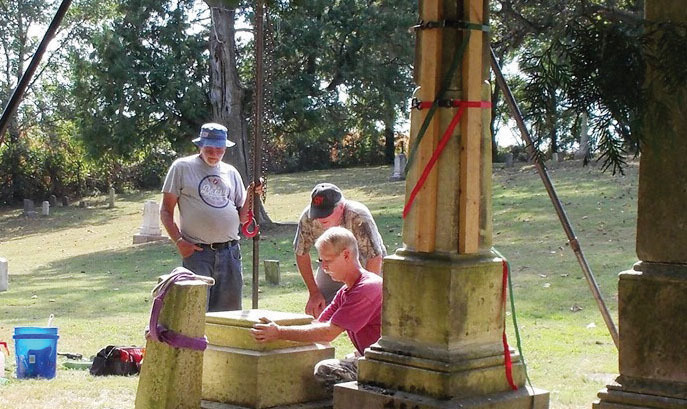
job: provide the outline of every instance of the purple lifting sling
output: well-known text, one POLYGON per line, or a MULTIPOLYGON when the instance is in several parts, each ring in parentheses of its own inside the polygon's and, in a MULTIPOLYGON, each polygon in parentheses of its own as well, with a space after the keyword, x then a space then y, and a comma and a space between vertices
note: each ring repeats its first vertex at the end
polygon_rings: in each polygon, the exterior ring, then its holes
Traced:
POLYGON ((207 337, 198 338, 190 337, 173 331, 158 323, 159 318, 163 305, 163 300, 172 284, 182 281, 197 280, 204 281, 211 285, 215 282, 210 278, 196 275, 185 268, 180 267, 173 270, 171 274, 164 280, 157 285, 153 290, 154 299, 150 319, 148 333, 152 339, 159 342, 163 342, 175 348, 182 348, 203 351, 207 348, 207 337))

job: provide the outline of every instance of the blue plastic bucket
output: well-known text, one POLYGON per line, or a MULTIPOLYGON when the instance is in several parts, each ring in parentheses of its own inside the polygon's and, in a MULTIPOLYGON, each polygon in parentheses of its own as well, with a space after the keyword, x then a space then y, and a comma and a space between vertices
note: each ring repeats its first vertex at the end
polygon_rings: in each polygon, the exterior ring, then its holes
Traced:
POLYGON ((17 368, 16 370, 18 379, 27 378, 42 378, 51 379, 55 377, 56 373, 56 368, 58 329, 55 327, 14 327, 14 333, 16 362, 17 368))

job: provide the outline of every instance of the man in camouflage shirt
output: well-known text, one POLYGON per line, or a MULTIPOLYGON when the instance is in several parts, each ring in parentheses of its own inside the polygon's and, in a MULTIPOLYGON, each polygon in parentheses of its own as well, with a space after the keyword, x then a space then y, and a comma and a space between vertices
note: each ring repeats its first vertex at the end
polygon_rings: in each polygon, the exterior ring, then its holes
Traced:
POLYGON ((304 312, 317 318, 324 309, 331 301, 342 284, 333 280, 325 273, 319 264, 316 275, 313 271, 309 252, 317 239, 328 229, 335 226, 341 226, 352 232, 358 242, 360 263, 367 270, 381 275, 382 259, 386 254, 386 250, 375 222, 368 208, 359 202, 345 199, 340 189, 335 185, 328 183, 321 183, 316 185, 311 194, 311 202, 304 210, 300 218, 294 242, 294 250, 299 271, 309 291, 309 298, 304 312))

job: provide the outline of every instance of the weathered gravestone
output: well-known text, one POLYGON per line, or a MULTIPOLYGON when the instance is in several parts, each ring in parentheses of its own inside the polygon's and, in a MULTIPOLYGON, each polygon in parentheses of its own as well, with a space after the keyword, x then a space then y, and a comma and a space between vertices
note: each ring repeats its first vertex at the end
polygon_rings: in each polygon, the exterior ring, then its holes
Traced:
POLYGON ((23 200, 24 216, 29 217, 34 217, 38 214, 35 210, 35 206, 33 201, 29 199, 25 199, 23 200))
POLYGON ((149 200, 144 203, 143 216, 143 223, 140 228, 138 233, 134 234, 133 239, 133 244, 137 244, 162 240, 168 240, 168 237, 162 236, 159 221, 159 203, 149 200))
POLYGON ((505 167, 510 168, 514 166, 514 157, 513 153, 507 153, 505 156, 505 167))
POLYGON ((401 153, 396 155, 394 159, 394 167, 393 172, 390 178, 391 181, 405 180, 405 168, 407 163, 407 159, 405 154, 401 153))
POLYGON ((109 192, 109 200, 108 207, 110 208, 114 208, 115 206, 115 189, 112 187, 110 187, 109 192))
POLYGON ((42 216, 49 216, 50 212, 50 205, 49 201, 43 201, 42 204, 42 216))
POLYGON ((266 281, 270 284, 277 285, 280 283, 280 268, 278 260, 264 260, 264 265, 265 277, 266 281))
MULTIPOLYGON (((146 355, 142 365, 135 401, 135 409, 196 409, 200 408, 203 364, 203 351, 182 347, 175 347, 147 336, 146 347, 146 355)), ((204 334, 205 320, 205 310, 208 281, 199 279, 174 282, 169 285, 159 313, 158 327, 163 326, 171 332, 192 338, 202 338, 204 334)), ((179 266, 171 274, 191 272, 179 266)), ((164 275, 161 280, 169 278, 164 275)))
POLYGON ((8 289, 8 263, 6 259, 2 258, 0 258, 0 292, 3 291, 7 291, 8 289))
POLYGON ((66 207, 70 205, 70 198, 67 196, 63 196, 62 200, 62 204, 65 208, 66 207))
POLYGON ((48 201, 51 207, 53 207, 57 206, 57 197, 54 195, 50 195, 48 201))

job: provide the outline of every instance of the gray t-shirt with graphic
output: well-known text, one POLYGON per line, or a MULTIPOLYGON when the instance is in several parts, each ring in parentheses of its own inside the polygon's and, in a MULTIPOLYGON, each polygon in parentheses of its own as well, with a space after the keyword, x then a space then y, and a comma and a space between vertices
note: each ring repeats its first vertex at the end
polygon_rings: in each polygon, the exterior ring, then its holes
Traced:
POLYGON ((238 210, 244 203, 246 192, 239 172, 232 166, 224 162, 220 162, 214 167, 207 165, 200 155, 196 154, 176 160, 170 167, 162 189, 163 193, 171 193, 177 196, 180 216, 179 224, 181 233, 185 240, 195 243, 216 243, 239 239, 239 228, 240 224, 238 210))

